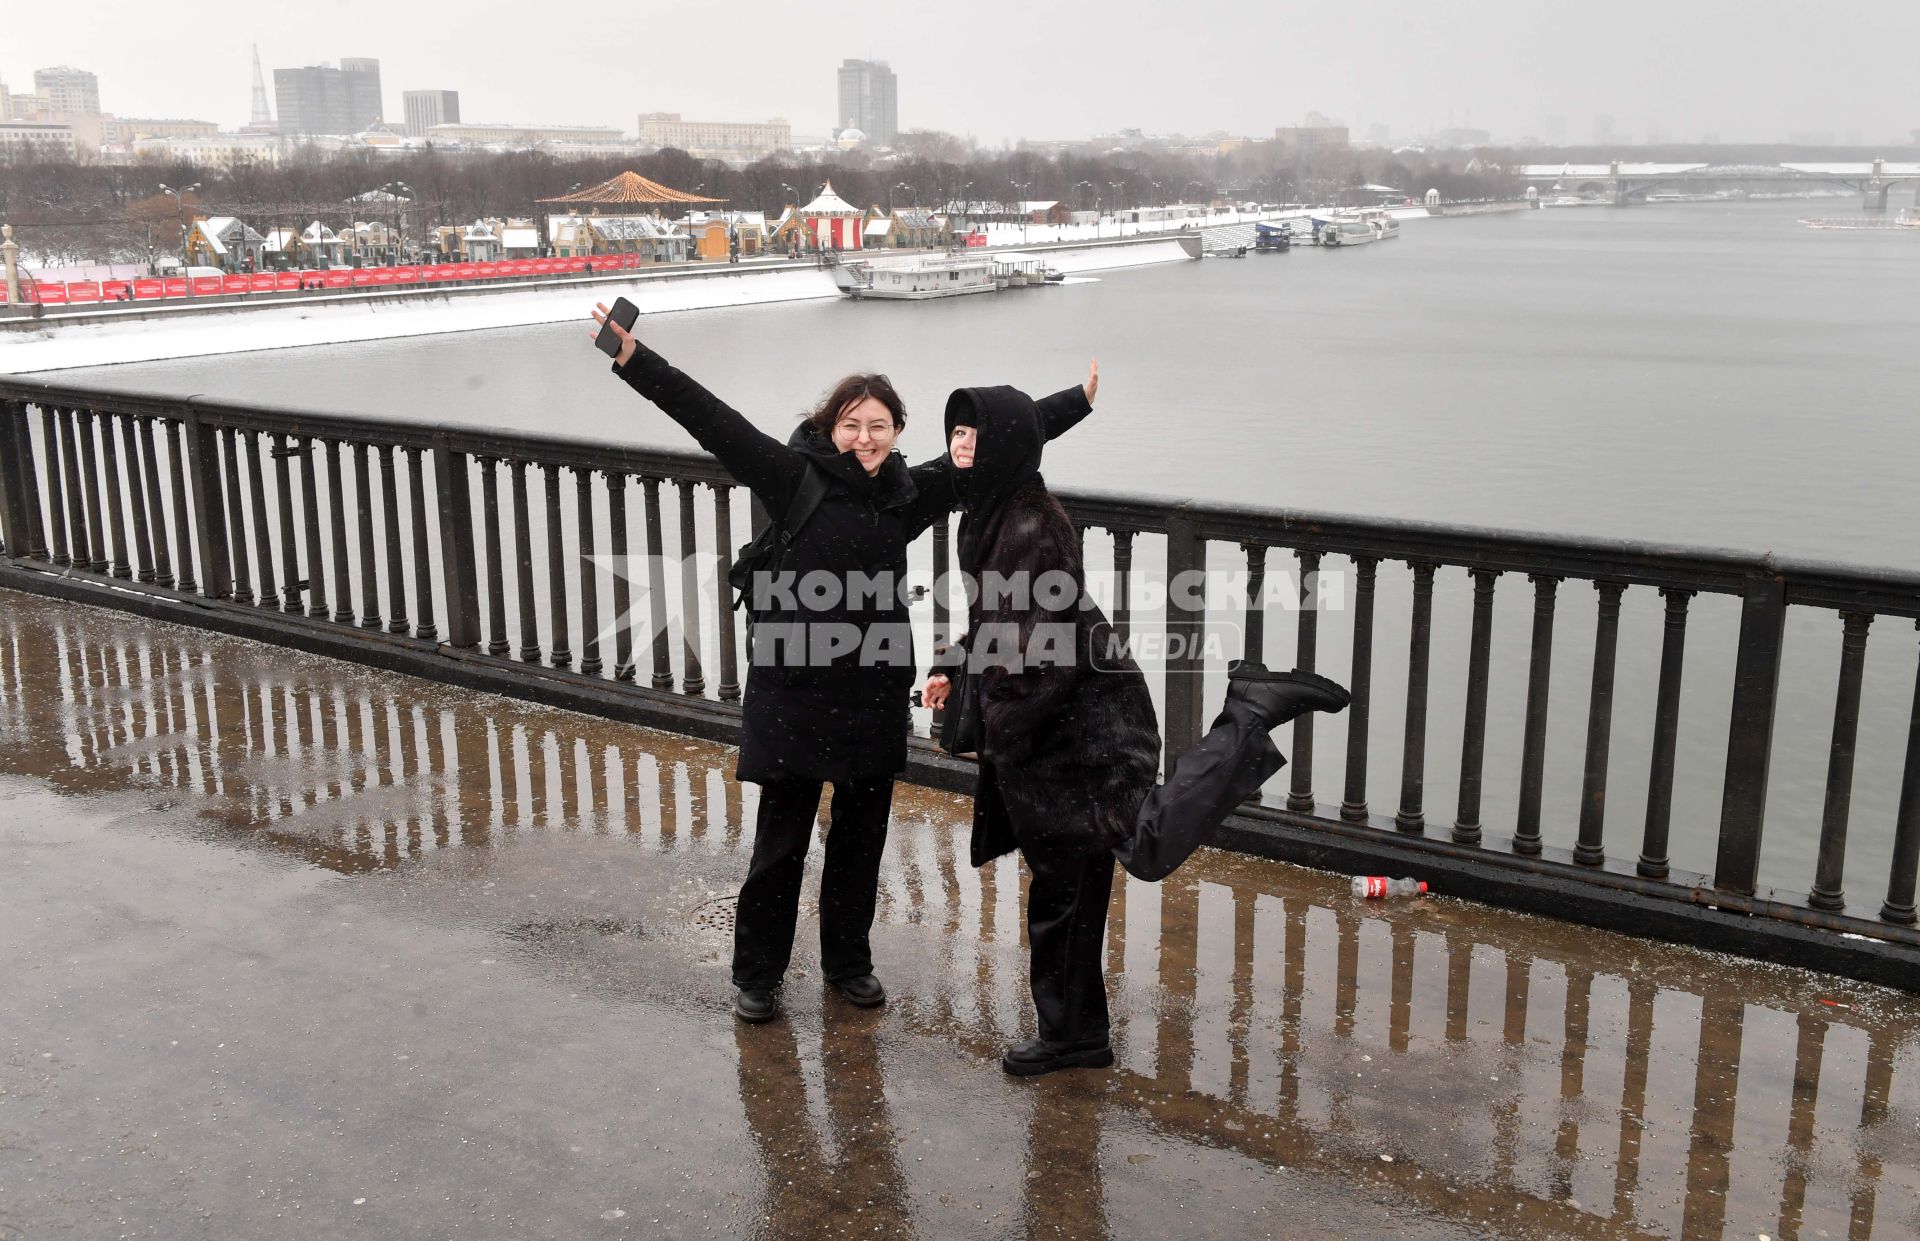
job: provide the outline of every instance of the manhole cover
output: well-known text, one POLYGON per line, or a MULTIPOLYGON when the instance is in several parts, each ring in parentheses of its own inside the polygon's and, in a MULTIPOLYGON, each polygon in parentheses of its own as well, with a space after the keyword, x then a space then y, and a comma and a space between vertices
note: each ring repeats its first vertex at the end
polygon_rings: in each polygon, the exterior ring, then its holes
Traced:
POLYGON ((695 908, 692 921, 696 928, 718 934, 732 935, 736 926, 737 896, 729 896, 708 901, 695 908))

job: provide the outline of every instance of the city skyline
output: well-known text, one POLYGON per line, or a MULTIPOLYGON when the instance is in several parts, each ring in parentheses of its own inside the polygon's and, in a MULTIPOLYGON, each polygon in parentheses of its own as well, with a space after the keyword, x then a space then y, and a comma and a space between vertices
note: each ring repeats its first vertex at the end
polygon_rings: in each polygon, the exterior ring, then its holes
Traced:
MULTIPOLYGON (((392 127, 404 117, 403 91, 458 90, 464 115, 487 123, 610 125, 632 133, 636 113, 666 110, 716 120, 792 117, 799 135, 831 137, 827 73, 851 59, 887 61, 901 81, 899 128, 943 130, 991 144, 1076 138, 1125 130, 1262 137, 1315 109, 1345 123, 1357 139, 1382 127, 1398 142, 1446 129, 1485 130, 1492 140, 1586 143, 1602 118, 1621 145, 1649 141, 1785 142, 1791 134, 1880 145, 1902 139, 1920 122, 1920 110, 1907 100, 1903 49, 1920 36, 1920 10, 1818 10, 1813 4, 1788 3, 1764 23, 1730 0, 1700 0, 1681 12, 1648 0, 1625 0, 1599 14, 1543 14, 1517 0, 1492 0, 1465 16, 1409 8, 1397 16, 1328 9, 1283 16, 1253 9, 1223 18, 1248 37, 1229 40, 1168 39, 1152 33, 1168 25, 1135 0, 1103 10, 1112 20, 1085 25, 1071 8, 1046 4, 1025 12, 1036 29, 1052 29, 1048 15, 1075 13, 1072 56, 1009 58, 1005 68, 954 55, 940 14, 904 10, 866 29, 887 29, 882 46, 869 34, 780 26, 780 38, 699 44, 660 59, 637 30, 568 48, 564 60, 527 60, 518 43, 486 36, 517 10, 499 0, 475 0, 476 20, 432 47, 347 29, 316 46, 310 14, 250 13, 229 29, 184 30, 161 12, 137 9, 117 16, 114 39, 41 8, 11 14, 0 78, 16 96, 30 92, 34 71, 65 64, 97 74, 104 111, 131 117, 193 117, 238 130, 249 119, 252 44, 274 72, 357 57, 379 58, 383 81, 382 110, 392 127)), ((387 8, 399 22, 430 10, 411 0, 387 8)), ((745 0, 743 29, 775 7, 745 0)))

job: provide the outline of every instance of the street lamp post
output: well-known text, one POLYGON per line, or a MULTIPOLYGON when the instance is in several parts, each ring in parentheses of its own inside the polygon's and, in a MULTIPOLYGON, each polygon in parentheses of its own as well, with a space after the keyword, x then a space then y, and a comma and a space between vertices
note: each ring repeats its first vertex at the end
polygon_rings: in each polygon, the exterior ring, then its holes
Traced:
POLYGON ((395 238, 392 242, 391 259, 389 266, 398 266, 404 246, 405 209, 398 204, 411 201, 412 187, 403 182, 391 182, 381 187, 381 192, 388 195, 395 224, 395 238), (405 194, 395 193, 397 189, 405 194))
POLYGON ((187 229, 184 219, 185 212, 183 195, 201 189, 200 183, 196 183, 178 190, 163 184, 157 186, 161 191, 172 196, 176 203, 176 218, 180 221, 181 235, 181 259, 182 275, 184 276, 188 266, 187 255, 187 229))

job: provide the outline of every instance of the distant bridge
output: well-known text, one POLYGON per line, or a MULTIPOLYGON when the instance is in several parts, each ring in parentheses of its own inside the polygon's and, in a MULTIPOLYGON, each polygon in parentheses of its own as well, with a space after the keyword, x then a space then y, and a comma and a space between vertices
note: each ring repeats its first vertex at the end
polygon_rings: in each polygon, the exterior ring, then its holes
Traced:
POLYGON ((1543 192, 1550 189, 1576 194, 1607 193, 1618 206, 1644 200, 1648 193, 1661 189, 1700 192, 1736 185, 1766 184, 1807 188, 1834 187, 1858 190, 1866 210, 1886 210, 1890 191, 1899 184, 1920 187, 1920 163, 1877 160, 1864 163, 1817 163, 1720 165, 1611 162, 1603 164, 1529 164, 1517 170, 1532 189, 1543 192))

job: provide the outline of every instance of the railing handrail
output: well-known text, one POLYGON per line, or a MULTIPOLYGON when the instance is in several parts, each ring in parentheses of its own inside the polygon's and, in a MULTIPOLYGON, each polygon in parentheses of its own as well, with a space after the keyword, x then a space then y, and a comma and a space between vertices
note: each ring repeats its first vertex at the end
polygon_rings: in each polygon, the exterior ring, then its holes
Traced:
MULTIPOLYGON (((1920 618, 1920 572, 1735 549, 1251 505, 1205 502, 1160 495, 1062 487, 1055 492, 1083 525, 1164 535, 1170 513, 1191 520, 1202 538, 1391 560, 1424 562, 1506 572, 1738 595, 1754 576, 1782 579, 1792 604, 1920 618)), ((187 415, 214 426, 320 438, 351 438, 422 450, 442 448, 488 457, 653 477, 674 475, 713 485, 731 485, 731 476, 704 452, 616 444, 582 437, 529 433, 450 421, 430 422, 360 414, 328 413, 194 397, 156 397, 85 386, 0 376, 0 399, 86 408, 136 415, 187 415)))

